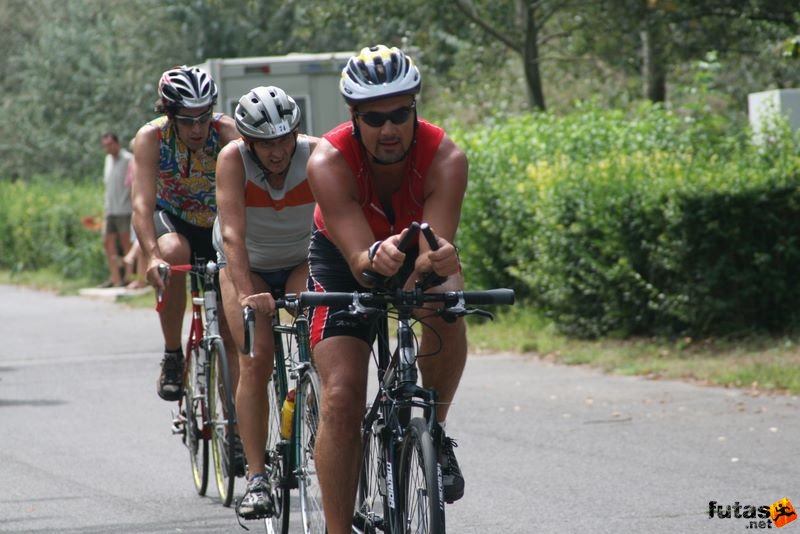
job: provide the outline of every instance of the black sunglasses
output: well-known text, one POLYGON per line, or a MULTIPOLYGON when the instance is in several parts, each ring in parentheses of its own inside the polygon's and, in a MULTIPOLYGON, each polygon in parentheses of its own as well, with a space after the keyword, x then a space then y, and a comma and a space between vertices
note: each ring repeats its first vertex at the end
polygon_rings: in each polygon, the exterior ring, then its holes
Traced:
POLYGON ((384 125, 387 120, 391 121, 393 124, 398 125, 405 123, 409 118, 414 109, 414 105, 398 108, 389 112, 379 112, 375 111, 363 112, 356 112, 356 115, 364 121, 368 125, 372 127, 380 127, 384 125))
POLYGON ((205 124, 209 122, 212 118, 213 114, 213 110, 210 110, 205 113, 201 115, 195 117, 175 114, 173 116, 176 122, 181 125, 186 126, 192 127, 196 124, 205 124))

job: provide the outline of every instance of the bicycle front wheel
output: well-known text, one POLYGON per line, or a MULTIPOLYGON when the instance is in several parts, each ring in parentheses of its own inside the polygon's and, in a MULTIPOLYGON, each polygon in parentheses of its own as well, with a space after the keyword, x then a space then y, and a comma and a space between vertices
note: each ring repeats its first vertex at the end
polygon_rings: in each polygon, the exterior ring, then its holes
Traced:
POLYGON ((374 424, 362 432, 362 456, 359 474, 354 521, 354 527, 366 534, 375 534, 379 532, 389 532, 389 505, 387 497, 386 461, 381 442, 381 425, 374 424))
POLYGON ((189 451, 194 484, 198 494, 204 496, 207 490, 209 458, 208 449, 208 434, 204 428, 206 409, 204 390, 206 386, 203 374, 202 363, 199 359, 201 354, 198 347, 193 347, 188 353, 188 365, 184 379, 184 383, 181 412, 184 418, 184 443, 189 451))
POLYGON ((403 532, 419 534, 441 534, 445 533, 444 510, 444 503, 439 473, 440 469, 437 459, 436 449, 431 435, 428 430, 426 421, 420 417, 411 420, 403 441, 400 459, 400 494, 403 523, 403 532))
POLYGON ((325 534, 326 529, 322 505, 321 489, 318 481, 314 455, 314 450, 319 419, 321 395, 319 381, 315 370, 311 367, 304 374, 297 392, 296 417, 298 421, 299 432, 297 441, 299 450, 298 473, 301 515, 305 534, 325 534))
POLYGON ((210 366, 207 389, 209 400, 209 423, 212 433, 212 454, 215 471, 215 478, 218 491, 222 504, 227 507, 231 505, 236 473, 236 468, 234 464, 235 444, 235 413, 233 395, 226 352, 222 340, 216 339, 211 344, 208 354, 210 366))
POLYGON ((287 441, 282 440, 280 433, 281 427, 281 407, 282 398, 280 392, 281 384, 286 384, 285 367, 276 365, 273 374, 273 378, 268 385, 268 425, 267 448, 265 455, 272 498, 275 511, 274 515, 265 519, 265 526, 267 534, 287 534, 289 530, 290 487, 288 482, 291 475, 289 464, 287 441), (282 372, 284 376, 278 374, 282 372))

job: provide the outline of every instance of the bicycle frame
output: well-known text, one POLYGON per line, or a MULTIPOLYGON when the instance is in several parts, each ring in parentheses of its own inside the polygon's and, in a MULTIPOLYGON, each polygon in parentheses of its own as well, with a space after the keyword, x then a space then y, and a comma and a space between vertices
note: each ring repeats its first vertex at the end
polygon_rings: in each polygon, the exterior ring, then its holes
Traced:
MULTIPOLYGON (((276 409, 284 404, 290 389, 294 388, 296 393, 294 414, 291 423, 291 435, 287 438, 280 437, 274 444, 274 449, 268 449, 267 454, 282 466, 279 477, 276 481, 284 500, 279 503, 283 506, 281 513, 285 513, 287 517, 279 516, 283 532, 288 528, 288 491, 300 487, 302 497, 303 489, 315 484, 313 475, 305 470, 304 444, 301 436, 304 422, 302 409, 305 405, 305 385, 307 380, 313 384, 312 391, 316 390, 317 380, 311 374, 315 373, 312 362, 309 340, 309 326, 307 317, 302 313, 297 313, 290 323, 284 323, 279 312, 280 308, 298 310, 294 295, 288 295, 283 299, 283 289, 276 289, 271 292, 276 300, 276 309, 272 316, 271 325, 273 340, 273 377, 268 387, 273 388, 277 405, 276 409)), ((253 356, 252 350, 253 344, 255 313, 247 306, 244 311, 245 341, 243 351, 253 356)), ((309 502, 301 498, 301 508, 304 526, 308 532, 316 532, 306 520, 308 515, 304 506, 309 502)))
POLYGON ((376 325, 378 337, 377 359, 378 391, 372 404, 368 406, 362 421, 362 466, 360 470, 356 512, 352 529, 356 534, 395 533, 405 532, 415 524, 426 532, 441 534, 445 529, 442 467, 439 460, 442 432, 436 421, 437 391, 418 386, 417 347, 412 328, 413 310, 426 308, 425 303, 441 303, 443 307, 429 312, 447 319, 474 314, 492 317, 489 313, 478 309, 466 308, 464 304, 513 304, 514 292, 508 289, 497 289, 482 291, 447 291, 439 293, 425 293, 421 282, 417 282, 413 290, 387 289, 349 293, 343 292, 303 293, 299 300, 303 306, 327 306, 341 308, 329 316, 334 321, 338 314, 359 318, 376 325), (388 322, 397 319, 397 348, 392 352, 389 347, 388 322), (411 410, 421 409, 423 417, 412 417, 411 410))
MULTIPOLYGON (((235 463, 235 430, 236 420, 227 357, 221 334, 216 282, 218 270, 216 263, 212 261, 205 263, 199 259, 193 264, 159 266, 159 272, 165 281, 170 270, 188 273, 190 278, 191 318, 185 356, 186 362, 183 373, 184 393, 179 402, 178 414, 173 417, 173 433, 187 435, 187 429, 203 441, 202 462, 204 466, 199 476, 195 467, 197 454, 191 446, 196 485, 200 494, 204 496, 207 483, 208 441, 212 442, 212 454, 217 488, 224 507, 232 502, 234 481, 238 467, 235 463)), ((163 305, 163 292, 157 295, 157 310, 163 305)))
MULTIPOLYGON (((385 468, 379 470, 379 475, 385 477, 386 495, 389 516, 381 519, 385 532, 404 532, 403 521, 404 506, 398 501, 402 493, 397 467, 400 462, 399 445, 404 438, 411 416, 411 408, 421 408, 429 432, 433 432, 433 428, 436 423, 436 404, 438 397, 435 390, 423 388, 417 384, 418 375, 416 346, 411 324, 413 306, 394 307, 397 313, 397 348, 393 352, 389 346, 389 321, 388 310, 377 319, 377 368, 378 390, 362 421, 362 434, 379 432, 385 468)), ((441 467, 436 467, 441 476, 441 467)), ((443 521, 443 500, 441 511, 443 521)), ((369 521, 373 518, 362 518, 369 521)))

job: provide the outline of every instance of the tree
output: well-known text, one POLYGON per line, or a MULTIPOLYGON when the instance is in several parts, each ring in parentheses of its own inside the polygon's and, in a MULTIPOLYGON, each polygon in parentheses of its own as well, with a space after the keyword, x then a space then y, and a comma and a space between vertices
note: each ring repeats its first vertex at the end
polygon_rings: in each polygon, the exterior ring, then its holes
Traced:
POLYGON ((480 11, 471 0, 456 0, 457 7, 467 18, 490 35, 518 54, 522 59, 528 90, 530 106, 543 111, 546 109, 540 66, 540 46, 553 36, 547 36, 544 31, 546 24, 557 12, 568 4, 563 2, 548 2, 544 0, 514 0, 514 6, 509 6, 507 2, 495 2, 490 6, 482 5, 480 11))

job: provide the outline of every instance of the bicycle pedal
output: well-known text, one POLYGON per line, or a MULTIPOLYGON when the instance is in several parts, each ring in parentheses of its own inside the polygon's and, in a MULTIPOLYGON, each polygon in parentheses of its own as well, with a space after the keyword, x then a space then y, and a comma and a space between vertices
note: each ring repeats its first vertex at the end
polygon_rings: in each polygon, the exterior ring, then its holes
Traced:
POLYGON ((173 435, 181 434, 185 434, 185 428, 186 418, 179 414, 173 413, 173 418, 171 426, 171 431, 173 435))

